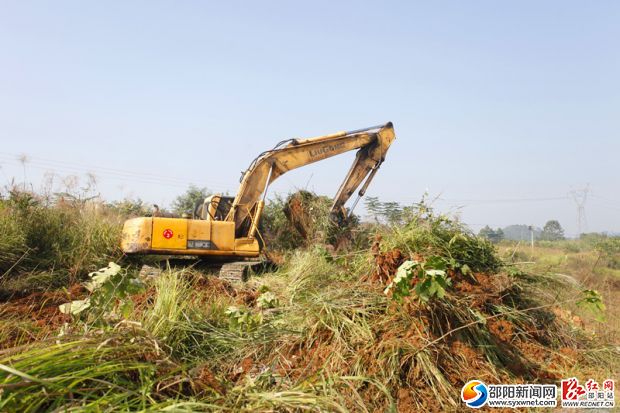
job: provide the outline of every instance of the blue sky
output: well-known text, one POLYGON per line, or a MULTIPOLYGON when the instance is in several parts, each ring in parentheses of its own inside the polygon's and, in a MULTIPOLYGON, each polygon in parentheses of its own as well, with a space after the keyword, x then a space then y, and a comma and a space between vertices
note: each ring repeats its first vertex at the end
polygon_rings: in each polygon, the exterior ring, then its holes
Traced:
MULTIPOLYGON (((26 154, 26 178, 38 187, 46 170, 63 176, 91 171, 97 176, 99 191, 108 199, 135 197, 162 204, 168 203, 190 183, 235 193, 240 173, 256 155, 283 138, 306 137, 394 121, 398 138, 367 194, 405 203, 417 201, 427 190, 439 210, 456 212, 475 229, 486 222, 494 226, 523 223, 542 226, 547 219, 559 219, 569 234, 577 232, 575 204, 566 197, 569 190, 591 184, 586 210, 589 231, 620 231, 620 203, 618 161, 620 150, 620 3, 612 1, 571 1, 301 2, 111 1, 101 2, 63 1, 47 2, 1 1, 0 12, 0 181, 23 180, 24 172, 16 157, 26 154)), ((327 196, 335 193, 352 160, 352 154, 297 170, 281 178, 271 189, 278 192, 307 187, 327 196)))

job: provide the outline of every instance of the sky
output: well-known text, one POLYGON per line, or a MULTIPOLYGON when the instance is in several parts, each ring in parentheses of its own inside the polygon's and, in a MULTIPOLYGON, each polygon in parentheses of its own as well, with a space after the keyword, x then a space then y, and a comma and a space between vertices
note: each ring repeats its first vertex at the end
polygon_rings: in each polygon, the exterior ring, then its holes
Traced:
MULTIPOLYGON (((569 193, 590 186, 585 208, 588 231, 620 231, 619 157, 620 153, 620 3, 616 1, 376 1, 248 2, 234 1, 0 1, 0 183, 27 181, 36 190, 52 177, 57 186, 66 176, 94 174, 98 192, 107 199, 138 198, 166 206, 191 183, 234 195, 241 173, 257 154, 285 138, 314 136, 393 121, 398 136, 367 193, 389 202, 414 203, 427 193, 437 210, 457 215, 476 231, 483 225, 531 224, 542 227, 548 219, 558 219, 569 235, 578 233, 577 208, 569 193)), ((326 195, 334 195, 354 156, 348 154, 290 172, 274 183, 269 194, 304 188, 326 195)))

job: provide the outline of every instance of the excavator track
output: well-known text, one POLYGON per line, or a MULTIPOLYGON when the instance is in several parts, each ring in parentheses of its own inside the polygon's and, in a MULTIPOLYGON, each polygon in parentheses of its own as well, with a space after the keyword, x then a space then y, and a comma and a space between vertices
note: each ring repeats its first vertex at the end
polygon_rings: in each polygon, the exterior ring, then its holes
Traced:
POLYGON ((247 261, 221 262, 211 262, 188 256, 188 257, 161 260, 156 265, 142 265, 140 272, 140 278, 155 278, 159 276, 163 270, 169 266, 172 268, 194 268, 203 270, 211 275, 215 275, 222 279, 232 282, 246 282, 253 273, 259 273, 267 270, 273 268, 273 264, 268 261, 251 260, 247 261))
POLYGON ((263 266, 265 262, 259 261, 239 261, 237 262, 226 263, 221 266, 219 273, 219 278, 229 281, 234 282, 245 282, 253 272, 258 272, 263 266))

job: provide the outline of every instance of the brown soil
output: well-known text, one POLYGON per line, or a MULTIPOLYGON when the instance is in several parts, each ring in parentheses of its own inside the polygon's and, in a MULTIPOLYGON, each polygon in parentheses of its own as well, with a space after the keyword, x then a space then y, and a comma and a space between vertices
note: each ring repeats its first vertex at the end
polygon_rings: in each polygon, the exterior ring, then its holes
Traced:
POLYGON ((365 278, 368 281, 375 283, 379 283, 383 285, 387 285, 390 279, 395 275, 398 268, 406 259, 402 252, 400 250, 396 249, 385 252, 381 252, 380 247, 381 237, 377 236, 374 241, 371 250, 373 254, 375 263, 373 272, 365 278))
POLYGON ((155 297, 156 293, 156 289, 153 287, 151 287, 141 293, 132 295, 131 298, 134 303, 136 310, 141 311, 154 302, 155 297))
POLYGON ((256 300, 260 294, 259 291, 246 285, 236 288, 232 283, 214 276, 201 276, 196 278, 196 280, 193 285, 196 290, 199 294, 194 295, 194 300, 207 301, 215 296, 231 298, 237 304, 252 307, 256 305, 256 300))
POLYGON ((505 343, 509 342, 513 339, 514 335, 514 325, 506 320, 496 319, 492 319, 488 321, 488 329, 496 338, 505 343))
POLYGON ((36 292, 21 298, 0 304, 0 316, 4 318, 29 322, 37 332, 36 336, 31 334, 26 336, 16 333, 0 344, 0 347, 7 348, 20 344, 24 344, 39 339, 56 330, 66 322, 71 321, 71 316, 61 313, 58 306, 71 301, 84 298, 86 295, 86 291, 81 284, 74 284, 65 291, 36 292))
POLYGON ((202 388, 212 389, 221 394, 226 394, 226 389, 220 382, 206 365, 199 369, 197 377, 194 379, 194 383, 195 387, 202 388))
POLYGON ((242 377, 252 371, 254 367, 254 361, 252 357, 247 357, 242 360, 234 371, 229 375, 229 379, 234 382, 238 381, 242 377))

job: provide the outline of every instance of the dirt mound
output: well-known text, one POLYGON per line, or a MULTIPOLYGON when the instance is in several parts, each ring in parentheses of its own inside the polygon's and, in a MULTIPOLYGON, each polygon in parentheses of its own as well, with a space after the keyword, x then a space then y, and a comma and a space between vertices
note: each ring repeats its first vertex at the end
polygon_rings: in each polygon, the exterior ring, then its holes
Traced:
POLYGON ((231 298, 238 304, 252 307, 256 305, 256 301, 260 293, 256 289, 249 286, 250 285, 234 286, 231 282, 212 276, 199 276, 194 279, 193 286, 200 294, 195 295, 195 299, 205 300, 209 300, 214 297, 221 296, 231 298))
MULTIPOLYGON (((534 380, 544 382, 551 382, 567 372, 569 367, 582 360, 574 347, 576 343, 566 340, 562 331, 566 329, 567 320, 556 316, 551 308, 542 308, 529 312, 522 312, 521 307, 529 305, 527 296, 507 274, 477 272, 464 274, 460 268, 450 268, 446 272, 452 287, 444 299, 423 305, 415 298, 415 294, 405 298, 395 311, 407 311, 418 321, 407 330, 393 329, 381 334, 381 343, 410 343, 413 347, 430 350, 438 361, 437 368, 452 386, 458 388, 464 384, 463 372, 467 371, 467 377, 474 377, 491 382, 505 381, 509 382, 534 380)), ((399 249, 381 251, 381 238, 377 237, 372 245, 373 271, 362 280, 383 289, 393 280, 399 267, 407 260, 424 261, 421 255, 407 256, 399 249)), ((397 395, 398 401, 404 406, 410 406, 411 400, 406 392, 400 390, 397 395)), ((411 288, 419 280, 411 279, 411 288)))
POLYGON ((389 280, 396 272, 398 268, 406 259, 404 255, 400 250, 396 249, 384 252, 381 252, 380 244, 381 240, 381 236, 376 236, 374 241, 371 247, 371 251, 374 258, 374 271, 366 277, 366 280, 388 285, 389 280))
POLYGON ((16 327, 11 330, 11 334, 0 343, 0 347, 7 348, 16 345, 35 341, 51 333, 56 332, 63 323, 71 321, 71 316, 61 313, 58 306, 67 302, 85 297, 87 291, 79 284, 75 284, 65 291, 38 292, 0 304, 0 317, 13 321, 16 327))

